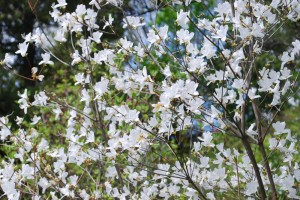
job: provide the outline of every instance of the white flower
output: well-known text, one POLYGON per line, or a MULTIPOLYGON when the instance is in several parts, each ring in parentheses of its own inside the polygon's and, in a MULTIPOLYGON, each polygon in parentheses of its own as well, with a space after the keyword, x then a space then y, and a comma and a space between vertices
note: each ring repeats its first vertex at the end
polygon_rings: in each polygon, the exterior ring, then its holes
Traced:
POLYGON ((168 26, 166 25, 164 26, 159 28, 158 33, 161 38, 163 39, 161 40, 166 40, 168 37, 168 26))
POLYGON ((97 43, 97 44, 101 42, 101 40, 100 40, 103 34, 102 32, 96 31, 97 32, 93 32, 92 37, 89 38, 91 39, 97 43))
POLYGON ((214 195, 214 193, 210 192, 208 193, 207 194, 207 198, 211 200, 215 200, 216 199, 214 195))
POLYGON ((200 159, 200 163, 201 163, 199 167, 204 168, 208 168, 209 166, 209 159, 210 161, 209 157, 201 157, 200 159))
POLYGON ((92 131, 88 132, 88 134, 86 136, 86 142, 84 143, 88 143, 95 142, 95 136, 93 131, 92 131))
POLYGON ((178 12, 177 14, 177 18, 176 22, 184 29, 187 29, 188 27, 189 18, 188 20, 189 12, 183 12, 183 10, 180 10, 179 14, 178 12))
POLYGON ((292 42, 293 47, 294 47, 292 51, 292 52, 294 55, 298 55, 300 52, 300 41, 298 40, 294 40, 296 41, 292 42))
POLYGON ((255 94, 257 90, 257 88, 252 88, 250 89, 249 89, 248 93, 248 97, 252 100, 258 98, 262 97, 259 95, 257 95, 255 94))
POLYGON ((276 9, 277 9, 278 6, 282 4, 281 1, 282 0, 272 0, 272 3, 269 5, 272 7, 276 9))
POLYGON ((34 125, 38 123, 38 121, 42 118, 39 116, 38 118, 36 115, 32 118, 32 122, 31 125, 34 125))
POLYGON ((94 57, 93 59, 96 63, 101 64, 103 63, 101 62, 107 62, 108 60, 108 56, 112 54, 113 53, 109 50, 107 49, 103 49, 105 50, 102 50, 96 53, 94 53, 94 57))
POLYGON ((15 199, 19 199, 19 197, 17 197, 21 194, 18 192, 17 191, 15 187, 15 183, 11 180, 7 181, 3 181, 1 185, 2 191, 3 189, 4 194, 7 194, 5 195, 12 197, 9 199, 14 199, 15 196, 15 199))
POLYGON ((158 35, 156 35, 155 31, 151 29, 147 34, 147 40, 152 44, 156 43, 159 39, 160 39, 158 35))
POLYGON ((38 105, 45 106, 47 103, 48 98, 45 92, 43 91, 39 92, 38 94, 34 95, 34 99, 35 99, 33 103, 32 101, 32 105, 38 105))
POLYGON ((213 44, 211 44, 211 42, 207 39, 205 39, 203 45, 202 49, 201 47, 201 52, 203 55, 204 56, 208 59, 209 59, 216 55, 216 50, 213 44))
POLYGON ((94 6, 98 9, 100 9, 100 1, 103 1, 101 0, 94 0, 90 1, 89 5, 93 5, 94 6))
POLYGON ((0 119, 1 121, 0 124, 0 138, 3 142, 10 134, 11 136, 11 132, 9 128, 6 124, 5 122, 4 124, 3 120, 2 121, 1 119, 3 119, 3 118, 0 119))
POLYGON ((70 183, 72 186, 76 186, 78 178, 78 176, 76 175, 71 176, 69 177, 70 183))
POLYGON ((172 73, 171 73, 169 65, 168 65, 164 68, 163 73, 164 74, 166 78, 172 76, 172 73))
POLYGON ((53 109, 53 111, 55 114, 55 119, 56 121, 59 117, 59 116, 62 112, 60 108, 61 107, 56 107, 58 108, 53 109))
POLYGON ((55 36, 54 39, 59 42, 66 42, 67 41, 65 37, 65 32, 61 29, 57 31, 55 36))
POLYGON ((196 57, 192 59, 191 59, 188 64, 188 67, 190 68, 188 68, 190 72, 198 71, 202 73, 205 72, 207 63, 205 61, 202 57, 196 57))
POLYGON ((21 35, 22 37, 25 41, 26 42, 31 43, 33 40, 32 33, 28 33, 27 35, 23 34, 21 35))
POLYGON ((38 145, 37 146, 38 151, 44 151, 48 149, 49 148, 49 144, 48 141, 43 138, 42 139, 38 145))
POLYGON ((79 73, 75 75, 76 82, 75 85, 82 84, 84 84, 85 80, 84 73, 79 73))
POLYGON ((94 98, 100 98, 104 93, 108 91, 108 85, 109 81, 108 79, 102 78, 102 80, 101 81, 96 83, 94 87, 94 89, 96 92, 97 96, 94 98))
POLYGON ((292 53, 291 51, 290 56, 288 52, 284 52, 281 58, 282 63, 281 66, 282 69, 284 65, 289 62, 294 60, 295 58, 293 51, 292 53))
POLYGON ((75 11, 77 15, 78 16, 82 16, 83 15, 87 12, 86 7, 85 5, 81 4, 79 5, 77 5, 76 11, 75 11))
POLYGON ((162 40, 166 40, 168 37, 168 26, 165 25, 165 26, 159 28, 157 32, 158 32, 158 35, 157 35, 155 30, 151 29, 147 34, 147 39, 150 43, 149 47, 150 46, 153 44, 157 44, 162 40))
POLYGON ((218 16, 223 17, 225 15, 229 15, 231 12, 231 7, 230 3, 226 2, 222 3, 219 3, 215 9, 214 9, 218 14, 218 16))
POLYGON ((38 69, 37 67, 33 67, 31 70, 32 74, 36 75, 35 74, 37 73, 38 69))
POLYGON ((85 189, 83 189, 80 194, 79 194, 81 198, 85 200, 89 200, 90 199, 90 195, 87 193, 85 189))
POLYGON ((140 17, 128 16, 124 18, 123 21, 124 23, 123 28, 127 28, 125 27, 129 26, 135 29, 140 26, 142 26, 146 24, 142 22, 143 20, 144 19, 140 17))
POLYGON ((251 124, 249 128, 248 128, 246 132, 247 134, 248 135, 254 139, 256 139, 253 137, 258 135, 258 133, 257 132, 253 130, 255 126, 255 123, 251 124))
POLYGON ((170 185, 168 189, 171 196, 173 195, 180 196, 179 189, 180 191, 180 187, 179 187, 176 185, 172 185, 174 184, 170 185))
POLYGON ((285 122, 281 122, 277 121, 277 122, 272 124, 272 126, 275 130, 274 134, 277 135, 284 133, 287 133, 291 131, 289 129, 285 129, 286 124, 285 122))
POLYGON ((54 8, 63 7, 67 5, 66 0, 57 0, 58 2, 58 4, 54 5, 54 8))
POLYGON ((44 193, 47 188, 51 186, 51 185, 47 179, 43 177, 43 178, 40 179, 38 183, 39 186, 42 187, 42 193, 44 193))
POLYGON ((145 56, 145 51, 143 47, 142 49, 140 42, 137 46, 133 46, 135 47, 133 48, 136 52, 138 56, 143 57, 145 56))
POLYGON ((44 77, 44 75, 38 75, 37 78, 39 81, 43 81, 44 77))
POLYGON ((133 47, 133 43, 127 40, 127 38, 122 38, 120 39, 121 47, 120 51, 124 52, 125 53, 129 51, 131 51, 132 47, 133 47))
POLYGON ((34 168, 29 166, 28 164, 23 164, 22 167, 22 176, 25 178, 29 179, 33 179, 34 177, 33 178, 34 172, 34 168))
POLYGON ((87 103, 90 101, 90 96, 88 92, 89 91, 84 88, 82 91, 82 96, 80 100, 81 101, 83 101, 87 103))
POLYGON ((40 63, 39 61, 39 65, 45 64, 49 64, 50 65, 54 64, 53 61, 50 61, 50 54, 48 53, 43 53, 45 54, 41 54, 41 55, 43 59, 40 63))
POLYGON ((71 64, 72 66, 81 62, 82 60, 79 54, 78 50, 74 50, 76 51, 72 54, 72 57, 73 59, 71 64))
POLYGON ((226 26, 221 25, 223 26, 220 26, 218 30, 217 29, 217 33, 213 36, 211 37, 215 38, 220 39, 224 42, 226 39, 228 28, 227 24, 226 26))
POLYGON ((279 141, 274 138, 270 138, 269 141, 269 146, 270 150, 274 150, 278 145, 279 143, 279 141))
POLYGON ((245 194, 248 195, 250 195, 257 192, 257 189, 258 185, 257 181, 252 181, 248 183, 247 182, 245 194))
POLYGON ((186 43, 184 44, 189 44, 191 39, 192 39, 194 35, 193 31, 191 34, 188 30, 180 29, 182 30, 177 31, 176 34, 180 43, 181 44, 186 43))
POLYGON ((21 125, 24 119, 25 118, 19 117, 17 116, 15 120, 17 124, 17 125, 21 125))
POLYGON ((111 14, 109 14, 109 18, 107 22, 106 20, 104 27, 102 28, 104 29, 108 26, 112 26, 112 24, 114 20, 114 17, 113 19, 111 14))
POLYGON ((210 132, 205 132, 204 131, 203 136, 201 139, 199 136, 199 140, 202 141, 202 145, 206 147, 214 147, 215 145, 211 143, 211 142, 213 138, 212 133, 210 132))
POLYGON ((256 88, 252 88, 248 91, 248 95, 249 99, 253 100, 254 99, 260 98, 260 95, 257 95, 255 94, 257 90, 256 88))
POLYGON ((20 103, 20 108, 23 109, 25 114, 27 114, 27 109, 29 106, 28 101, 27 103, 28 98, 27 93, 27 89, 25 89, 23 94, 22 95, 19 91, 18 94, 18 96, 22 98, 18 100, 19 105, 20 103))
POLYGON ((5 53, 5 58, 4 56, 3 62, 7 67, 12 68, 11 63, 12 65, 13 60, 13 56, 11 54, 7 53, 5 53))
POLYGON ((29 44, 29 42, 28 44, 25 40, 23 43, 18 44, 18 46, 19 50, 14 53, 19 54, 21 54, 22 57, 25 57, 27 55, 27 51, 29 44))
POLYGON ((159 169, 155 170, 154 169, 154 173, 156 173, 160 175, 169 175, 169 171, 168 173, 170 166, 169 164, 158 164, 157 167, 159 169))
POLYGON ((254 37, 263 38, 265 34, 264 35, 263 28, 264 28, 262 24, 260 24, 254 23, 252 27, 252 32, 251 32, 254 37))
POLYGON ((279 78, 280 80, 284 80, 289 78, 290 76, 291 78, 291 70, 290 70, 286 67, 284 67, 284 68, 280 70, 281 76, 279 78))

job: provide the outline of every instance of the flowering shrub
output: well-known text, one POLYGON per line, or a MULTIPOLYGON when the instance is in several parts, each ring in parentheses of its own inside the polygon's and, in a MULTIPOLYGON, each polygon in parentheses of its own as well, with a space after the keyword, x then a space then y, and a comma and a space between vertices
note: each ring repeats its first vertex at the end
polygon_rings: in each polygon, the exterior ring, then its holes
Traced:
MULTIPOLYGON (((16 54, 26 57, 28 46, 33 44, 44 50, 39 66, 32 67, 32 77, 26 78, 36 81, 43 81, 44 77, 42 69, 59 62, 67 68, 72 67, 75 73, 70 92, 64 98, 48 90, 36 91, 32 99, 26 90, 19 93, 19 104, 25 115, 12 119, 8 116, 0 117, 0 136, 4 146, 13 149, 0 164, 0 185, 4 196, 9 199, 31 198, 36 199, 171 199, 217 199, 223 197, 227 199, 260 199, 286 197, 299 199, 300 170, 297 153, 299 149, 297 136, 288 129, 285 122, 277 121, 276 116, 281 110, 283 104, 290 100, 297 91, 297 81, 298 73, 295 69, 300 51, 300 41, 296 39, 290 44, 290 48, 278 58, 265 48, 264 44, 288 21, 296 22, 300 17, 300 2, 296 0, 274 0, 269 4, 251 0, 240 0, 218 3, 215 8, 208 8, 209 15, 200 15, 195 8, 207 5, 200 0, 172 1, 162 1, 157 7, 172 10, 177 16, 166 23, 157 23, 148 16, 124 16, 123 25, 125 33, 121 39, 109 41, 102 39, 103 34, 115 34, 113 15, 101 16, 101 9, 110 4, 116 9, 122 9, 122 0, 91 0, 88 7, 79 4, 73 13, 63 11, 67 4, 66 0, 58 0, 50 14, 58 25, 53 39, 41 31, 27 33, 16 54), (59 44, 72 43, 71 59, 62 60, 50 50, 49 43, 55 42, 59 44), (272 56, 278 65, 263 58, 267 55, 272 56), (96 24, 98 17, 103 18, 103 24, 96 24)), ((4 66, 11 68, 9 54, 1 61, 4 66)), ((156 17, 165 11, 156 9, 156 17)))

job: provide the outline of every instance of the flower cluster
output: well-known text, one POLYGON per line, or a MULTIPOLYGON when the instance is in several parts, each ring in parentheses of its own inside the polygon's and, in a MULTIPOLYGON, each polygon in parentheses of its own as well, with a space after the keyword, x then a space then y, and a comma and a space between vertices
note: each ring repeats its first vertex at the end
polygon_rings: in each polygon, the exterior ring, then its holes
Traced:
MULTIPOLYGON (((77 91, 72 98, 63 100, 46 90, 38 91, 31 98, 26 89, 20 93, 18 103, 25 115, 9 122, 10 116, 0 118, 0 140, 15 149, 15 153, 0 164, 0 187, 7 199, 19 199, 26 196, 36 199, 78 199, 158 199, 217 199, 222 196, 229 199, 237 198, 260 199, 272 198, 277 200, 280 195, 299 199, 300 170, 297 155, 299 148, 297 136, 288 129, 285 122, 277 121, 276 116, 285 102, 295 94, 296 84, 294 67, 300 54, 300 41, 294 38, 289 48, 276 59, 277 64, 260 59, 273 52, 265 50, 265 44, 286 21, 295 22, 300 19, 300 0, 274 0, 269 4, 251 0, 223 1, 209 9, 208 16, 199 15, 197 8, 208 5, 200 0, 172 1, 161 1, 164 9, 156 11, 153 15, 158 15, 170 7, 176 17, 170 21, 149 26, 149 16, 123 16, 124 37, 107 42, 107 35, 116 34, 114 16, 101 16, 101 9, 108 5, 119 10, 124 8, 122 0, 91 0, 88 6, 81 4, 72 12, 66 12, 64 8, 68 6, 66 0, 58 0, 52 7, 51 16, 58 26, 53 39, 58 45, 70 43, 72 47, 68 61, 63 61, 51 51, 44 34, 39 31, 24 36, 24 42, 19 44, 17 54, 26 57, 28 45, 35 45, 43 50, 42 59, 39 63, 43 67, 59 63, 74 68, 72 87, 77 91), (51 128, 57 124, 63 125, 55 134, 51 128)), ((45 78, 36 67, 32 67, 32 79, 41 81, 45 78)))

